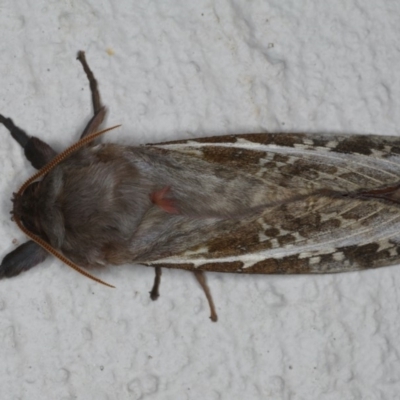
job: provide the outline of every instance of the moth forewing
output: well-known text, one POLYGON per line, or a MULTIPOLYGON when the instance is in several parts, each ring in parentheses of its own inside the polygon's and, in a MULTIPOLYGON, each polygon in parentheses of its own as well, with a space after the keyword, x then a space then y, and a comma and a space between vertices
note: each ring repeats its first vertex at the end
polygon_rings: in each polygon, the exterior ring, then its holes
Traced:
POLYGON ((207 160, 211 163, 236 168, 242 173, 248 173, 261 178, 272 193, 272 198, 283 189, 285 194, 279 204, 269 204, 258 216, 232 223, 214 227, 211 237, 181 253, 158 260, 151 264, 191 269, 248 273, 317 273, 340 272, 391 265, 399 263, 400 219, 398 196, 400 157, 400 139, 396 137, 372 135, 368 136, 350 136, 295 134, 282 133, 237 135, 195 139, 157 144, 157 146, 207 160), (373 192, 380 187, 380 197, 373 192))

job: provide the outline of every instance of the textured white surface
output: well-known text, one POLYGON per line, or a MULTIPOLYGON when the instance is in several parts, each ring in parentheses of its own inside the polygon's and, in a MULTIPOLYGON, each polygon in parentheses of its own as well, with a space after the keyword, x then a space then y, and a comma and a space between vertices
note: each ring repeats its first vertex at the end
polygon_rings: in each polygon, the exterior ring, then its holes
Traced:
MULTIPOLYGON (((400 135, 400 49, 399 44, 400 2, 387 0, 321 2, 316 0, 195 1, 77 1, 61 2, 51 1, 3 0, 0 4, 0 112, 60 150, 76 140, 91 113, 88 84, 75 55, 78 49, 86 50, 88 60, 99 81, 103 100, 110 110, 108 124, 122 123, 124 127, 108 135, 106 139, 131 144, 217 134, 270 131, 301 131, 400 135)), ((180 271, 164 271, 160 300, 151 303, 148 294, 153 278, 153 269, 129 266, 101 271, 97 276, 117 286, 116 290, 105 288, 76 274, 58 261, 52 260, 16 278, 0 282, 0 399, 185 399, 400 400, 400 271, 398 267, 334 276, 249 276, 208 274, 220 319, 217 324, 209 323, 207 303, 191 274, 180 271)), ((11 193, 33 172, 17 144, 0 128, 1 257, 26 239, 9 219, 11 193)))

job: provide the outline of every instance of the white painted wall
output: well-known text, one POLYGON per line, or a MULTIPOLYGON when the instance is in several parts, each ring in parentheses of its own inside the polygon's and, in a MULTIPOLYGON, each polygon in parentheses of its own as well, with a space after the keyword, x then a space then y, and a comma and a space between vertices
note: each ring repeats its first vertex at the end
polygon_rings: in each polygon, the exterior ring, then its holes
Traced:
MULTIPOLYGON (((77 50, 83 49, 100 83, 101 94, 110 111, 108 125, 123 123, 123 127, 107 136, 106 140, 140 143, 218 134, 268 131, 325 132, 400 135, 400 2, 387 0, 341 1, 296 0, 136 1, 55 1, 1 0, 0 11, 0 112, 60 150, 75 141, 91 113, 89 91, 85 76, 75 58, 77 50)), ((400 269, 395 267, 333 276, 249 276, 209 274, 208 278, 221 320, 215 325, 209 321, 206 300, 191 274, 180 271, 164 271, 160 300, 151 303, 149 296, 154 270, 131 265, 99 272, 97 276, 117 286, 115 291, 83 278, 52 258, 42 265, 18 277, 0 282, 0 399, 137 399, 164 399, 381 400, 400 400, 400 269)), ((26 239, 9 218, 11 194, 33 171, 17 145, 0 126, 0 258, 26 239)))

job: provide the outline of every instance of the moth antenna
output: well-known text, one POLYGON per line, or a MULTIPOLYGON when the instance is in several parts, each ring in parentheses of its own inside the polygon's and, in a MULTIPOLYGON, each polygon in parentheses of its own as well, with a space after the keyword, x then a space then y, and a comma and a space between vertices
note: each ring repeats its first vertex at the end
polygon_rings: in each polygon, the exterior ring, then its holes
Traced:
MULTIPOLYGON (((48 173, 53 169, 61 162, 70 156, 70 155, 96 138, 101 135, 122 125, 117 125, 98 132, 94 133, 83 138, 59 154, 24 183, 13 197, 15 198, 20 197, 28 186, 42 176, 48 173)), ((47 251, 73 269, 86 277, 91 279, 94 281, 111 288, 115 288, 115 286, 109 284, 92 275, 75 264, 55 249, 48 243, 44 240, 27 229, 21 222, 15 210, 17 201, 14 201, 14 205, 12 213, 17 226, 30 238, 47 251)))

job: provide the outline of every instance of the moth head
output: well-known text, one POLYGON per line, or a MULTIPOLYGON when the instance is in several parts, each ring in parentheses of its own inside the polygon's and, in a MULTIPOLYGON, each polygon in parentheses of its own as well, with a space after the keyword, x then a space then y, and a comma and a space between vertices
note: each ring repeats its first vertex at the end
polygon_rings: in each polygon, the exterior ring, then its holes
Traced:
POLYGON ((27 186, 27 188, 21 193, 14 193, 13 196, 14 196, 12 200, 14 204, 12 212, 13 217, 19 219, 28 230, 38 236, 43 236, 43 234, 37 210, 38 198, 41 181, 35 181, 27 186))
POLYGON ((59 248, 63 240, 65 231, 64 228, 64 221, 60 212, 56 205, 56 199, 62 189, 62 182, 61 178, 62 172, 59 168, 55 168, 41 179, 28 184, 24 190, 14 194, 13 205, 13 210, 12 212, 14 220, 20 221, 25 228, 31 233, 43 239, 55 248, 59 248))
MULTIPOLYGON (((50 196, 52 198, 59 188, 60 184, 60 179, 57 180, 57 174, 51 174, 52 179, 46 179, 51 171, 53 170, 64 160, 79 149, 92 142, 94 139, 108 131, 114 129, 119 125, 91 134, 85 137, 59 154, 51 161, 25 182, 14 196, 12 200, 14 204, 11 212, 17 225, 23 224, 26 229, 22 230, 30 237, 29 233, 40 236, 43 232, 39 219, 38 207, 44 197, 43 194, 49 197, 49 191, 48 185, 49 181, 52 188, 53 196, 50 196), (43 178, 42 180, 38 181, 39 178, 43 178)), ((49 219, 49 215, 43 215, 43 217, 49 219)))
POLYGON ((14 220, 20 229, 31 239, 44 249, 58 258, 73 269, 91 279, 102 284, 110 287, 114 287, 89 274, 76 265, 54 248, 54 244, 50 244, 46 237, 42 228, 42 223, 51 222, 55 222, 53 218, 60 213, 47 213, 46 201, 52 201, 58 190, 61 183, 57 177, 57 173, 54 168, 73 153, 91 142, 97 137, 106 132, 117 127, 116 126, 88 135, 58 155, 51 161, 25 182, 13 197, 13 208, 12 213, 14 220), (49 182, 52 188, 49 193, 48 187, 49 182), (44 192, 48 196, 42 196, 44 192), (50 170, 54 173, 49 174, 50 170), (44 177, 41 181, 37 180, 44 177))

